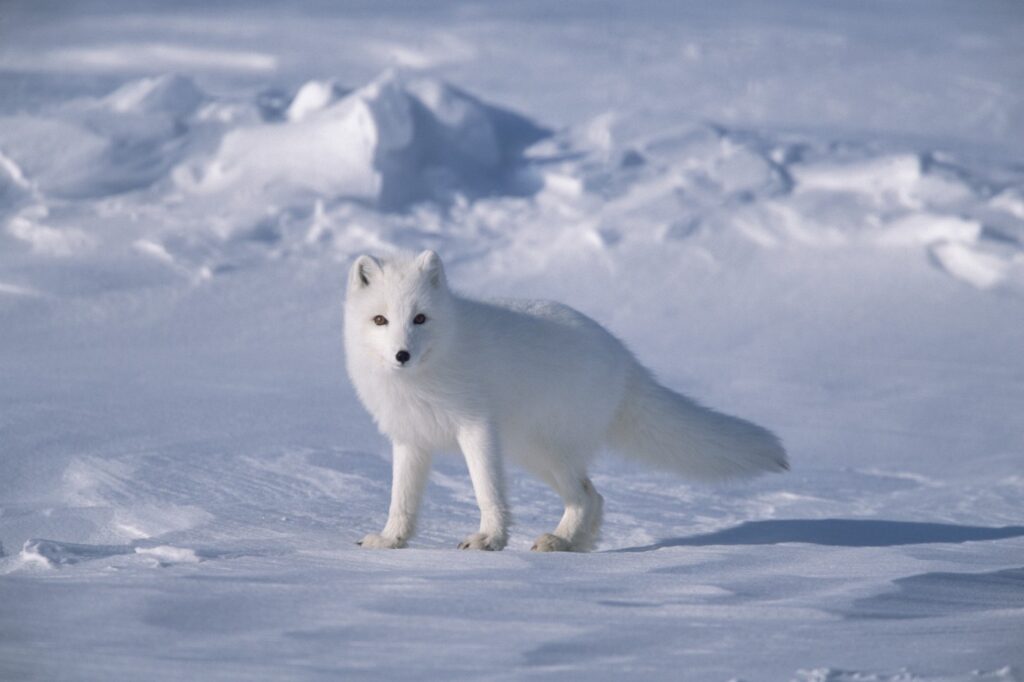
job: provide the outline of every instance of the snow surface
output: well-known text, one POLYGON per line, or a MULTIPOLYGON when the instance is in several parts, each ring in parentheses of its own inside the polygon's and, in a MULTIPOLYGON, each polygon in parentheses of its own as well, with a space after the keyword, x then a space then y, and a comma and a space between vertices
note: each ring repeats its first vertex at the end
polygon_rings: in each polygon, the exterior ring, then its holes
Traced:
POLYGON ((429 3, 169 3, 112 1, 71 3, 5 2, 0 10, 0 680, 365 679, 1014 680, 1024 671, 1024 77, 1024 13, 1018 3, 429 3), (515 534, 504 553, 459 552, 453 548, 478 519, 462 461, 441 457, 429 484, 420 534, 405 551, 364 552, 354 542, 384 523, 389 482, 387 448, 343 376, 341 298, 347 265, 358 252, 436 248, 457 288, 472 295, 550 297, 572 304, 609 326, 670 386, 777 430, 790 450, 793 473, 716 487, 691 485, 607 457, 593 474, 607 511, 601 551, 579 556, 528 553, 531 538, 554 527, 560 512, 554 493, 523 473, 511 476, 515 534))

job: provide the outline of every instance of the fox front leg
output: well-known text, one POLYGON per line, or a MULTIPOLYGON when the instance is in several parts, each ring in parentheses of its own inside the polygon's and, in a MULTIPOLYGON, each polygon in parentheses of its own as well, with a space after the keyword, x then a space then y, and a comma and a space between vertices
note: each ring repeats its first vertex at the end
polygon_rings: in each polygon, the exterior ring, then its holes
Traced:
POLYGON ((409 538, 414 534, 417 515, 431 464, 431 454, 425 450, 396 442, 393 446, 393 472, 390 509, 387 522, 380 534, 368 534, 358 544, 365 548, 398 548, 405 547, 409 538))
POLYGON ((503 465, 497 437, 492 424, 472 424, 463 428, 458 435, 458 443, 465 458, 481 515, 479 531, 469 536, 459 545, 461 549, 502 550, 507 543, 509 515, 505 499, 503 465))

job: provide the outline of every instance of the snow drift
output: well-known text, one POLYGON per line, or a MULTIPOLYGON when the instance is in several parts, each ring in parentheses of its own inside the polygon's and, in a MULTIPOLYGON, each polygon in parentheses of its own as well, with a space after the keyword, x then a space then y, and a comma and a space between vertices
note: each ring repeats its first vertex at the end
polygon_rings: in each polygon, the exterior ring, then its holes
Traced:
POLYGON ((436 79, 387 73, 364 87, 339 97, 339 88, 331 83, 311 82, 300 88, 283 121, 236 129, 227 134, 212 159, 176 176, 181 186, 202 194, 241 190, 256 196, 275 196, 297 192, 323 197, 361 200, 383 208, 398 208, 418 199, 447 200, 458 194, 476 196, 518 189, 516 173, 524 149, 549 133, 524 117, 487 104, 462 91, 436 79))

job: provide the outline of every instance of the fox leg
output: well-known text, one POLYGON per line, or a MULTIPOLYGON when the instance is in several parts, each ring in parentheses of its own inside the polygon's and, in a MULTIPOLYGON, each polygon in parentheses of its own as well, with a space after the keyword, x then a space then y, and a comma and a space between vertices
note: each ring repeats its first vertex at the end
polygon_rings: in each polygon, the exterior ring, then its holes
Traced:
POLYGON ((503 464, 497 435, 493 426, 484 422, 463 427, 456 438, 466 461, 481 515, 479 532, 469 536, 459 545, 459 549, 502 550, 507 543, 509 516, 508 508, 505 497, 503 464))
POLYGON ((393 446, 393 471, 390 508, 387 522, 380 534, 368 534, 358 544, 365 548, 398 548, 406 546, 408 539, 414 534, 417 514, 429 473, 432 458, 429 452, 420 448, 395 442, 393 446))
POLYGON ((546 533, 537 538, 532 548, 535 551, 589 551, 596 545, 599 536, 603 507, 603 499, 588 478, 570 471, 551 472, 545 477, 562 498, 565 504, 565 510, 560 522, 553 533, 546 533))

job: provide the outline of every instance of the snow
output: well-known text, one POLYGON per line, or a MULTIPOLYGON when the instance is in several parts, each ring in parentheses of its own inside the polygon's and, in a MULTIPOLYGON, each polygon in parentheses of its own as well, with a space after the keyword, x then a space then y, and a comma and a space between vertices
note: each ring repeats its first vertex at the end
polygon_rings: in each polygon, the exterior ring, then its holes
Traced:
POLYGON ((1024 16, 1013 4, 596 3, 432 4, 430 11, 397 3, 185 4, 107 2, 66 5, 6 3, 0 68, 0 679, 401 679, 1015 680, 1024 668, 1024 354, 1024 97, 1019 86, 1024 16), (515 527, 504 553, 459 552, 453 547, 478 521, 465 467, 457 457, 438 457, 417 536, 406 550, 370 553, 354 543, 383 524, 390 485, 386 446, 343 375, 341 300, 347 266, 358 253, 426 248, 442 253, 451 283, 468 295, 558 298, 613 329, 667 385, 774 429, 789 447, 792 473, 713 487, 665 477, 609 455, 592 475, 606 502, 603 542, 594 554, 540 556, 527 549, 560 515, 555 494, 521 471, 509 477, 515 527))
POLYGON ((514 169, 520 150, 547 133, 514 114, 491 107, 431 77, 407 78, 389 71, 371 83, 335 101, 333 87, 314 80, 303 84, 285 113, 287 123, 271 122, 228 131, 211 160, 192 173, 182 167, 175 177, 186 190, 207 194, 267 193, 293 195, 299 191, 320 196, 360 200, 388 209, 400 208, 413 201, 425 199, 445 200, 451 192, 479 194, 500 189, 514 169))

